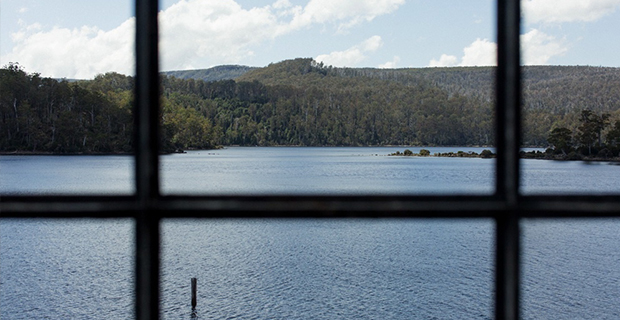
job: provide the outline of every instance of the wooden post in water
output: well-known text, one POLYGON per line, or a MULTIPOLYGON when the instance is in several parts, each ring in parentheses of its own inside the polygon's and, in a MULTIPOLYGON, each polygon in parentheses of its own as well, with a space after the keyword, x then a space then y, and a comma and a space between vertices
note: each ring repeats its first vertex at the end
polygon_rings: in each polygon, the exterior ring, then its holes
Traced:
POLYGON ((197 290, 197 278, 191 278, 191 292, 192 296, 191 297, 191 301, 192 309, 195 309, 197 304, 197 300, 196 296, 197 290))

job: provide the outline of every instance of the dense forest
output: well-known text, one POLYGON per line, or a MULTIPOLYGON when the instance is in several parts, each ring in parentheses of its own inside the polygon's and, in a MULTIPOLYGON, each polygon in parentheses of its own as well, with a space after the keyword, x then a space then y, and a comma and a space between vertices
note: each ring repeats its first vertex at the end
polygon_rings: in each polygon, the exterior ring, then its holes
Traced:
MULTIPOLYGON (((132 115, 134 78, 114 73, 99 75, 90 81, 67 81, 41 77, 37 74, 28 74, 17 64, 10 64, 0 70, 0 152, 11 152, 57 153, 62 154, 90 153, 128 153, 132 151, 133 119, 132 115)), ((169 152, 185 148, 215 148, 215 135, 209 121, 200 115, 196 110, 179 105, 164 99, 162 111, 162 151, 169 152)))
MULTIPOLYGON (((311 59, 295 59, 272 64, 264 68, 225 66, 192 73, 187 71, 162 76, 162 104, 161 115, 163 151, 211 148, 221 145, 262 145, 339 146, 393 145, 493 145, 493 67, 400 69, 336 68, 317 63, 311 59), (192 78, 206 76, 229 80, 207 81, 192 78)), ((37 74, 27 74, 17 63, 0 68, 0 152, 21 151, 67 153, 114 153, 131 151, 133 78, 114 73, 99 75, 92 80, 70 82, 41 77, 37 74)), ((596 115, 607 114, 606 122, 611 123, 620 118, 620 69, 591 67, 524 67, 524 146, 550 146, 549 135, 555 128, 566 128, 576 140, 584 109, 596 115)), ((609 126, 602 129, 604 134, 613 129, 609 126)))

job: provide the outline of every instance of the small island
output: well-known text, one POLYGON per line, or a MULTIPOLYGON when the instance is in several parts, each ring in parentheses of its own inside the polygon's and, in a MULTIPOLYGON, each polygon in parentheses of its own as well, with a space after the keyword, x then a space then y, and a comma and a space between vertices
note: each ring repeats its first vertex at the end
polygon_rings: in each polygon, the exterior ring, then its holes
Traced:
MULTIPOLYGON (((482 153, 477 153, 472 151, 466 152, 462 151, 442 153, 433 153, 432 156, 437 157, 447 157, 470 158, 495 158, 497 155, 490 150, 486 149, 481 152, 482 153)), ((405 149, 402 153, 399 151, 389 154, 389 156, 404 156, 423 157, 427 157, 431 156, 431 152, 426 149, 420 149, 419 153, 415 153, 409 149, 405 149)))

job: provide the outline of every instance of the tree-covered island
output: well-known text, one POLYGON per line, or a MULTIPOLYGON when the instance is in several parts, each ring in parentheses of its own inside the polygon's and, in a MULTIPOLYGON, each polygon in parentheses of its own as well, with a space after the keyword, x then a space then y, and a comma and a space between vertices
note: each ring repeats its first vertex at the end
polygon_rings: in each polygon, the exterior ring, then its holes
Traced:
MULTIPOLYGON (((212 81, 190 78, 182 71, 162 76, 161 136, 163 152, 192 149, 206 149, 229 145, 254 146, 294 145, 299 146, 381 146, 388 145, 455 146, 493 145, 493 67, 400 69, 336 68, 317 63, 311 59, 295 59, 272 64, 264 68, 232 66, 193 72, 193 76, 220 80, 212 81)), ((41 77, 38 73, 26 73, 19 64, 12 63, 0 69, 0 152, 79 154, 132 152, 132 132, 133 78, 115 73, 102 74, 91 80, 68 81, 41 77)), ((524 142, 526 146, 551 147, 544 155, 556 157, 618 156, 618 139, 620 112, 620 69, 592 67, 524 67, 524 142)))

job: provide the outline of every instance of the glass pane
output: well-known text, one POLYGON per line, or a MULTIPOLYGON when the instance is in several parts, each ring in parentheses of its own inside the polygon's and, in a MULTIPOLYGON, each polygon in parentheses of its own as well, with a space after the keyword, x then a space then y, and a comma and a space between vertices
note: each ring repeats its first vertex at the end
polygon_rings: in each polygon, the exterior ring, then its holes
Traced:
POLYGON ((283 1, 235 1, 221 2, 165 0, 160 14, 163 81, 163 113, 164 151, 183 153, 162 156, 162 190, 168 194, 438 194, 488 194, 493 192, 493 159, 481 159, 482 150, 490 157, 494 150, 492 99, 493 68, 495 64, 494 9, 490 1, 474 1, 461 6, 447 1, 426 2, 329 0, 283 1))
POLYGON ((192 315, 198 318, 323 319, 392 319, 421 318, 488 319, 492 317, 493 261, 493 221, 379 220, 242 220, 165 220, 162 224, 162 319, 186 318, 192 315), (197 305, 194 311, 191 306, 191 278, 197 278, 197 305))
POLYGON ((134 244, 134 223, 130 220, 60 220, 0 219, 0 319, 129 319, 133 317, 134 309, 134 244))
POLYGON ((526 194, 559 193, 582 193, 599 194, 618 193, 620 185, 608 177, 617 175, 618 166, 608 166, 618 163, 620 146, 620 67, 617 57, 620 35, 612 30, 620 30, 620 3, 586 5, 582 2, 548 1, 523 1, 524 26, 521 38, 524 68, 523 141, 524 147, 532 147, 523 152, 522 166, 524 175, 522 192, 526 194))
POLYGON ((620 222, 616 219, 593 219, 589 220, 527 220, 522 223, 523 237, 523 277, 521 287, 523 303, 523 319, 615 319, 620 317, 620 298, 618 294, 620 290, 620 252, 618 245, 620 238, 620 222))
POLYGON ((1 3, 0 37, 1 41, 0 68, 0 194, 101 193, 130 193, 134 188, 132 182, 131 158, 125 155, 132 154, 132 121, 134 57, 134 20, 131 16, 132 0, 97 1, 24 0, 8 0, 1 3), (71 155, 62 158, 55 155, 71 155))

